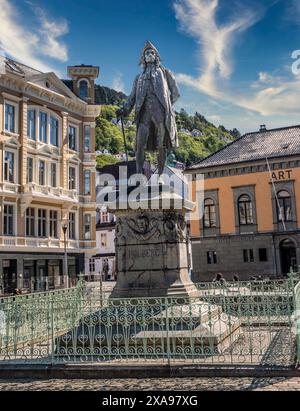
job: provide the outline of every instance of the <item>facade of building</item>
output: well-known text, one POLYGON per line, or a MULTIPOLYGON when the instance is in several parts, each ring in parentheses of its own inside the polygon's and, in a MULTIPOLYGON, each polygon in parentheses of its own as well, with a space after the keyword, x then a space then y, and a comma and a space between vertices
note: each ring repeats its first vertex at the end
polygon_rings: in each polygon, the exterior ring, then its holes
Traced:
POLYGON ((102 275, 102 281, 113 281, 116 279, 115 274, 116 267, 115 266, 115 225, 116 223, 115 216, 107 211, 105 206, 97 210, 96 221, 97 222, 96 229, 96 238, 97 254, 90 259, 90 263, 89 272, 91 281, 98 281, 102 275))
POLYGON ((191 234, 193 261, 193 276, 196 281, 211 281, 219 271, 226 279, 231 279, 236 273, 240 279, 248 279, 253 276, 272 277, 279 278, 288 274, 291 268, 297 269, 300 264, 300 126, 270 130, 263 128, 258 132, 246 134, 196 165, 185 171, 192 175, 193 201, 197 199, 196 174, 204 174, 204 204, 198 207, 191 221, 191 234))
POLYGON ((8 293, 17 288, 29 291, 45 290, 68 286, 74 284, 79 274, 84 272, 84 264, 95 251, 96 206, 95 201, 95 118, 100 114, 100 107, 94 104, 94 81, 99 73, 99 68, 90 66, 76 66, 68 68, 68 73, 72 80, 62 81, 53 73, 43 73, 8 59, 4 61, 5 70, 0 77, 0 293, 8 293), (65 246, 67 253, 68 276, 65 261, 65 246))

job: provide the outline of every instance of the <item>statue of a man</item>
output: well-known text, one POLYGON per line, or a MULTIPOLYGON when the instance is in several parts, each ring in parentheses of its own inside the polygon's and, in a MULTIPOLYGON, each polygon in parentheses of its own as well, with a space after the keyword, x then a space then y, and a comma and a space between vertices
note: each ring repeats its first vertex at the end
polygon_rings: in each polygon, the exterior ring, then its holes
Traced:
POLYGON ((173 74, 161 65, 159 52, 152 43, 146 41, 141 57, 140 63, 143 68, 143 72, 135 78, 132 91, 128 99, 121 110, 119 110, 118 115, 123 116, 129 115, 135 105, 135 120, 137 128, 136 149, 136 154, 137 172, 142 174, 146 151, 158 151, 158 171, 160 176, 162 174, 166 161, 168 149, 178 147, 178 140, 175 117, 173 106, 179 97, 179 92, 177 84, 173 74))

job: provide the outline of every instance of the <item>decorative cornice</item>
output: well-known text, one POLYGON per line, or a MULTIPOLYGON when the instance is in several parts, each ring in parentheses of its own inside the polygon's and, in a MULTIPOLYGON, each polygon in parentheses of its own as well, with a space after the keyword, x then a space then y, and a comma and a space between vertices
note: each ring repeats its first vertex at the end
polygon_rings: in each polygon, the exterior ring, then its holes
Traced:
MULTIPOLYGON (((59 94, 52 90, 48 90, 34 83, 23 81, 25 79, 6 74, 0 77, 0 86, 17 93, 26 94, 25 98, 36 98, 41 100, 41 104, 47 105, 49 102, 57 106, 61 110, 67 111, 83 117, 89 117, 96 118, 100 113, 100 106, 92 105, 88 105, 79 99, 77 100, 73 100, 69 97, 59 94)), ((3 92, 12 99, 20 102, 22 99, 16 96, 3 92)))

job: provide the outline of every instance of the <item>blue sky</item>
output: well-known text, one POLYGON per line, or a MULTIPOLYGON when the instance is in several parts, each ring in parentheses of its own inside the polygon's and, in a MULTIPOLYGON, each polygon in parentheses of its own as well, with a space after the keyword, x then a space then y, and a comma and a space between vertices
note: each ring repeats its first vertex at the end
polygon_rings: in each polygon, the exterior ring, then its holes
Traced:
POLYGON ((54 71, 65 78, 66 66, 81 63, 99 65, 102 71, 98 83, 129 93, 134 76, 139 72, 138 59, 145 40, 151 40, 159 49, 165 66, 175 72, 182 94, 176 108, 184 107, 188 112, 199 111, 211 121, 229 128, 238 127, 242 132, 257 130, 260 124, 266 124, 268 128, 300 124, 300 75, 293 74, 291 67, 294 61, 291 57, 292 52, 300 49, 300 0, 294 0, 106 0, 0 0, 0 52, 44 71, 54 71))

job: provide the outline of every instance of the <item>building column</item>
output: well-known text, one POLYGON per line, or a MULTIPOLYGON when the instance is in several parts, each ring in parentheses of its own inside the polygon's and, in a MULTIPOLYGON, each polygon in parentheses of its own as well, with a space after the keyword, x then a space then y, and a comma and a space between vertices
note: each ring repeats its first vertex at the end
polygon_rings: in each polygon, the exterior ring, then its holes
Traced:
POLYGON ((25 192, 24 191, 26 185, 27 173, 27 122, 28 102, 28 98, 24 97, 23 98, 20 105, 20 136, 19 140, 21 147, 20 145, 19 156, 20 154, 19 163, 20 166, 19 171, 19 183, 21 186, 21 192, 25 192))
POLYGON ((62 114, 63 118, 62 127, 62 145, 61 152, 62 156, 61 161, 60 185, 63 189, 68 189, 68 161, 67 157, 68 147, 68 113, 64 112, 62 114))
MULTIPOLYGON (((20 104, 19 128, 20 132, 19 143, 20 141, 19 158, 19 178, 20 190, 21 194, 24 194, 26 190, 27 178, 27 125, 28 103, 29 98, 23 97, 23 98, 20 104)), ((22 199, 17 202, 18 211, 17 216, 17 236, 23 238, 25 237, 25 212, 26 208, 22 203, 22 199)))

